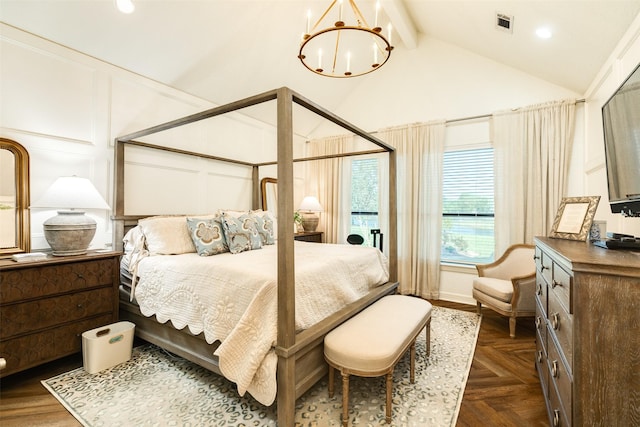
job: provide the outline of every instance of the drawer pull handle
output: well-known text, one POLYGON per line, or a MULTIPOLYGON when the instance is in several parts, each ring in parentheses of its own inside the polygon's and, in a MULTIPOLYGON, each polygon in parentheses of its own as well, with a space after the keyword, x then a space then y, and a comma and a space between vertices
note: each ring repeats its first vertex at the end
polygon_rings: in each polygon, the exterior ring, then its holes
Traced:
POLYGON ((536 329, 540 329, 541 323, 541 318, 538 316, 535 321, 536 329))
POLYGON ((555 361, 552 361, 552 367, 551 371, 552 377, 557 378, 558 374, 558 364, 557 360, 553 360, 555 361))
POLYGON ((558 313, 554 313, 552 316, 552 326, 554 330, 558 330, 560 325, 559 315, 558 313))
POLYGON ((545 266, 543 264, 540 268, 540 272, 542 272, 546 269, 549 269, 545 266))
POLYGON ((541 295, 542 293, 542 285, 539 283, 537 283, 536 286, 536 291, 537 295, 541 295))
POLYGON ((559 282, 554 279, 552 282, 552 288, 555 288, 557 286, 562 286, 562 282, 559 282))
POLYGON ((560 412, 558 409, 554 409, 553 422, 553 427, 559 427, 560 425, 560 412))
POLYGON ((536 255, 535 256, 534 254, 533 259, 536 260, 540 259, 540 256, 536 255))
POLYGON ((537 359, 538 363, 542 363, 543 358, 542 351, 538 351, 537 359))
POLYGON ((77 308, 81 309, 82 307, 83 309, 83 306, 80 302, 78 305, 77 303, 77 308))

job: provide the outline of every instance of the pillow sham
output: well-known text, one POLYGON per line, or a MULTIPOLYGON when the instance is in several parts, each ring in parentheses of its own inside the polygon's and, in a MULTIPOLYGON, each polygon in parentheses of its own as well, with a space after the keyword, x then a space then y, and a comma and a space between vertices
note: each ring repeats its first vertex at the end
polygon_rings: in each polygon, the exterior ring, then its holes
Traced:
POLYGON ((237 217, 235 217, 226 212, 222 212, 222 223, 229 250, 233 255, 242 252, 262 248, 261 238, 256 227, 256 221, 254 217, 246 213, 237 217))
POLYGON ((270 245, 274 244, 277 238, 276 231, 276 226, 275 219, 269 211, 258 210, 250 211, 250 215, 256 219, 256 224, 257 230, 261 237, 263 245, 270 245))
POLYGON ((149 251, 150 255, 169 255, 196 252, 196 249, 190 236, 186 220, 186 216, 158 216, 143 219, 139 221, 139 226, 145 237, 147 248, 149 251))
POLYGON ((219 216, 212 218, 193 218, 187 217, 187 226, 198 255, 203 256, 210 256, 230 251, 224 233, 221 219, 219 216))

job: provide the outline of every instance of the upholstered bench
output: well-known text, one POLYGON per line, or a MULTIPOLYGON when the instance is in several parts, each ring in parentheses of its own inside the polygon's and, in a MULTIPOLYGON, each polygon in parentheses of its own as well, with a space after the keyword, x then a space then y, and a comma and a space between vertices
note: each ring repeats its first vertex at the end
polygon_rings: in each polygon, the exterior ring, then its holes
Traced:
POLYGON ((386 375, 386 422, 391 423, 391 405, 393 370, 400 358, 410 349, 410 381, 414 383, 415 373, 415 341, 422 329, 426 329, 426 358, 430 351, 430 325, 432 304, 420 298, 400 295, 391 295, 382 298, 327 334, 324 341, 324 356, 329 365, 329 397, 333 397, 334 387, 334 369, 338 369, 342 376, 343 401, 342 422, 343 426, 348 426, 349 376, 374 377, 386 375))

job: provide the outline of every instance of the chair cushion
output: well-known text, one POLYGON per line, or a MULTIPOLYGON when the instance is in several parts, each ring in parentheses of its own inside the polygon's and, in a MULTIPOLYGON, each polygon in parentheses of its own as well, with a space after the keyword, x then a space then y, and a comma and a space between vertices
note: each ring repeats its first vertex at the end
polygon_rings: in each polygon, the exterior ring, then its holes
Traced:
POLYGON ((513 294, 513 286, 512 281, 486 277, 479 277, 473 280, 473 288, 497 300, 509 303, 511 302, 513 294))
POLYGON ((361 372, 375 374, 390 368, 397 359, 403 349, 407 348, 411 342, 420 332, 424 327, 424 322, 431 317, 432 305, 427 301, 420 298, 400 295, 391 295, 381 299, 358 314, 336 328, 325 337, 325 357, 334 365, 361 372))

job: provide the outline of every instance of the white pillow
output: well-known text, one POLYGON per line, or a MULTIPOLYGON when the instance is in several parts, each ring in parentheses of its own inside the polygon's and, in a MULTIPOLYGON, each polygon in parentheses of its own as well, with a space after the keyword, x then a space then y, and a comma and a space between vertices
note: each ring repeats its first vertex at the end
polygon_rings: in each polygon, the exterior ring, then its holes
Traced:
POLYGON ((196 249, 190 236, 186 220, 186 216, 158 216, 144 219, 139 221, 139 225, 145 237, 147 248, 151 255, 169 255, 196 252, 196 249))

